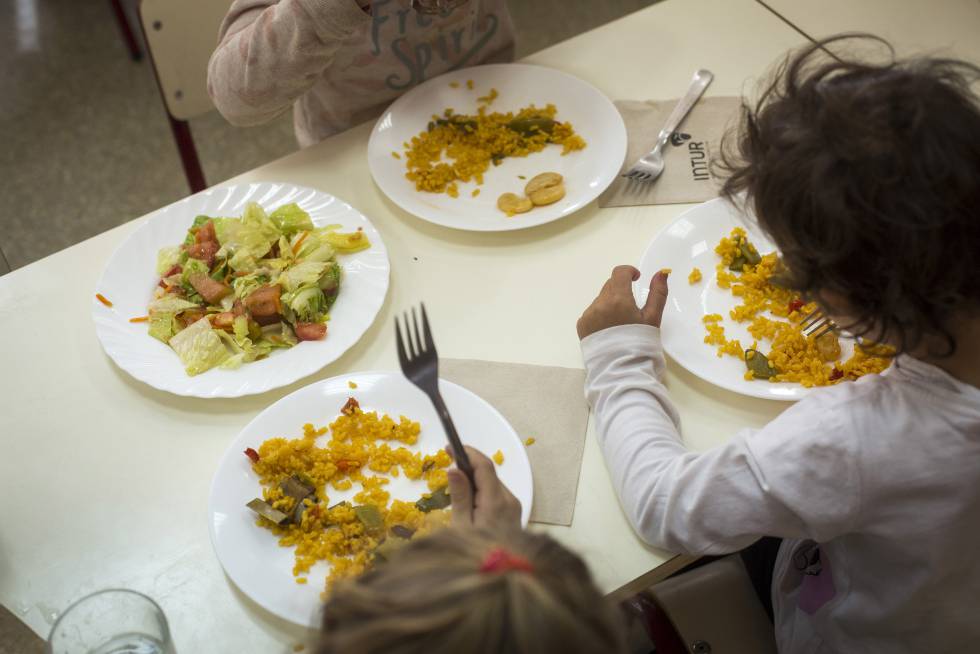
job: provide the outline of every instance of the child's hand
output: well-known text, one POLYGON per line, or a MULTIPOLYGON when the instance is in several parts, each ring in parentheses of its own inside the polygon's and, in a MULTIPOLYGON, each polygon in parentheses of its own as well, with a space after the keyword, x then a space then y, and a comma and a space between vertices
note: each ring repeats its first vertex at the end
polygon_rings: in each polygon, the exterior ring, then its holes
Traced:
POLYGON ((624 265, 616 267, 596 298, 579 319, 577 323, 577 331, 580 339, 609 327, 631 324, 646 324, 659 327, 668 296, 667 273, 660 271, 653 276, 650 285, 650 292, 645 305, 638 309, 632 290, 632 283, 639 278, 641 272, 632 266, 624 265))
MULTIPOLYGON (((492 527, 521 528, 521 504, 497 477, 493 461, 474 448, 464 446, 474 471, 476 495, 474 499, 468 480, 463 472, 454 468, 448 471, 449 490, 452 501, 452 523, 457 524, 472 524, 479 527, 492 527)), ((451 455, 451 448, 447 448, 451 455)))

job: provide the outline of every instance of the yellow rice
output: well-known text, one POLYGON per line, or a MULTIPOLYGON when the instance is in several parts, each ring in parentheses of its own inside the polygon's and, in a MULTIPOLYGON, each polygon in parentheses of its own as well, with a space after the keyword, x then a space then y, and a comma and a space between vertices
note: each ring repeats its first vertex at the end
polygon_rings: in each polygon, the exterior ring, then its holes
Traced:
POLYGON ((689 283, 693 285, 701 281, 702 279, 702 273, 698 267, 694 267, 688 277, 689 283))
MULTIPOLYGON (((883 371, 890 365, 890 348, 878 345, 856 346, 851 357, 844 361, 826 362, 821 356, 813 339, 803 336, 799 324, 804 317, 817 308, 815 303, 804 304, 791 312, 790 304, 799 299, 794 291, 773 285, 769 282, 778 264, 777 253, 765 254, 757 265, 745 264, 741 272, 730 271, 729 267, 738 253, 740 239, 746 239, 745 230, 736 226, 728 237, 723 238, 715 249, 721 260, 716 269, 716 283, 742 302, 728 313, 735 322, 745 324, 754 341, 747 349, 738 339, 728 339, 721 324, 723 317, 719 314, 709 314, 702 318, 706 330, 705 343, 716 346, 718 356, 728 355, 744 359, 746 349, 762 351, 779 373, 770 378, 770 382, 796 382, 806 387, 825 386, 883 371), (768 353, 759 345, 768 341, 768 353)), ((751 371, 745 371, 745 380, 755 379, 751 371)))
MULTIPOLYGON (((483 184, 485 174, 493 163, 494 157, 524 157, 543 150, 550 142, 561 146, 563 155, 585 148, 587 143, 575 132, 570 122, 558 122, 550 134, 540 132, 525 137, 507 126, 512 120, 536 118, 556 118, 557 108, 550 104, 541 109, 531 105, 515 113, 489 113, 481 106, 476 115, 457 116, 451 107, 445 110, 443 118, 476 121, 476 128, 470 131, 449 125, 433 125, 433 129, 424 131, 413 137, 405 150, 406 178, 413 182, 417 191, 444 193, 457 198, 459 193, 458 182, 474 182, 479 185, 483 184)), ((440 117, 433 116, 434 123, 440 117)))
POLYGON ((327 434, 327 428, 316 428, 311 424, 304 425, 303 437, 296 439, 270 438, 258 448, 259 460, 251 465, 263 486, 262 497, 275 508, 286 513, 293 511, 297 500, 284 494, 278 483, 295 474, 305 477, 316 489, 317 505, 309 499, 303 501, 310 507, 304 512, 301 524, 276 525, 260 516, 256 524, 275 533, 282 547, 295 547, 294 576, 306 575, 317 561, 328 561, 332 566, 326 581, 327 591, 337 579, 360 574, 370 566, 378 539, 365 531, 351 504, 332 503, 327 489, 346 490, 358 485, 361 490, 354 495, 353 502, 359 505, 373 504, 384 518, 384 533, 398 524, 423 534, 448 522, 448 511, 442 509, 423 514, 412 502, 393 500, 385 489, 390 477, 402 474, 411 479, 424 479, 431 492, 446 487, 448 483, 446 469, 452 464, 449 456, 443 449, 427 456, 406 448, 417 443, 420 425, 403 416, 399 420, 355 407, 339 417, 329 426, 330 436, 325 445, 319 446, 316 440, 327 434))

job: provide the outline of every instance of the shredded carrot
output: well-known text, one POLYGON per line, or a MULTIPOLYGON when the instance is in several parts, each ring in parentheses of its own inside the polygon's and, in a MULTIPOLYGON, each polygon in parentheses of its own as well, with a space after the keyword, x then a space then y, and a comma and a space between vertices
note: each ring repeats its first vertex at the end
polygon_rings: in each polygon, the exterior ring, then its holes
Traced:
POLYGON ((129 319, 129 322, 134 323, 139 323, 148 322, 149 320, 149 316, 140 316, 138 317, 134 317, 129 319))
POLYGON ((306 239, 310 232, 306 230, 299 238, 292 248, 294 255, 297 254, 304 240, 306 239))
POLYGON ((107 307, 112 307, 113 305, 114 304, 101 294, 97 293, 95 297, 104 305, 107 307))

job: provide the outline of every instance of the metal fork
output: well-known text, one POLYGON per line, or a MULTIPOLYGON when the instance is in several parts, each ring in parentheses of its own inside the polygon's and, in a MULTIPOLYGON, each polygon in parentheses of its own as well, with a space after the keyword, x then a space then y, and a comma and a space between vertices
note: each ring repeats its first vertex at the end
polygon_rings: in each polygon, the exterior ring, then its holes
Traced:
POLYGON ((402 372, 411 382, 425 393, 433 403, 448 438, 456 465, 468 479, 474 498, 476 490, 473 469, 459 437, 449 412, 439 390, 438 357, 424 305, 420 304, 421 309, 422 327, 420 331, 415 309, 411 308, 411 323, 407 311, 404 318, 407 339, 403 339, 398 317, 395 318, 396 343, 399 361, 402 372))
POLYGON ((811 336, 815 339, 836 329, 836 325, 829 318, 825 317, 819 309, 817 309, 808 314, 802 319, 800 324, 802 332, 804 336, 811 336))
POLYGON ((709 70, 701 69, 696 71, 689 87, 685 95, 678 103, 670 115, 665 126, 659 133, 657 143, 651 151, 642 157, 622 176, 638 181, 647 182, 656 180, 664 170, 664 161, 663 150, 671 136, 699 99, 713 79, 713 75, 709 70))

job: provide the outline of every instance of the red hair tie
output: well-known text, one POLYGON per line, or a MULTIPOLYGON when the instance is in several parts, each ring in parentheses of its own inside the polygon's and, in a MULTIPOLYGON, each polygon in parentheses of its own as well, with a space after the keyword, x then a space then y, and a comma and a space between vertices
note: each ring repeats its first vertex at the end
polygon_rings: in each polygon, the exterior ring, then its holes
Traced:
POLYGON ((485 557, 480 567, 480 573, 501 573, 513 570, 517 570, 532 573, 534 569, 530 561, 523 557, 512 554, 502 547, 497 547, 490 550, 485 557))

